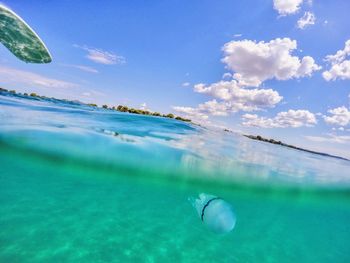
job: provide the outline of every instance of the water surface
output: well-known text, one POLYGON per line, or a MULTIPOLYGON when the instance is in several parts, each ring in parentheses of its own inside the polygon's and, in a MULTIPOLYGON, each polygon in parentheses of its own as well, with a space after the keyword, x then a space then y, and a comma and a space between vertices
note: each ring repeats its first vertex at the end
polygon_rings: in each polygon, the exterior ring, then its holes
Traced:
POLYGON ((350 226, 350 162, 299 151, 248 139, 240 135, 205 128, 171 119, 123 113, 54 100, 27 98, 16 95, 2 94, 0 101, 0 262, 297 262, 350 262, 350 226), (197 195, 202 192, 218 195, 233 205, 237 218, 236 228, 230 233, 222 236, 210 232, 202 223, 188 201, 189 197, 197 195))

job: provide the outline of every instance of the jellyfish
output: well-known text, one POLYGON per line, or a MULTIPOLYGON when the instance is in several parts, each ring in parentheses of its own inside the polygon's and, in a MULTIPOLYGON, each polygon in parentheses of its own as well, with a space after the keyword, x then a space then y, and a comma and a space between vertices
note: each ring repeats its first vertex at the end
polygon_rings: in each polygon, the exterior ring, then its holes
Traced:
POLYGON ((217 196, 211 195, 205 193, 201 193, 197 199, 189 199, 193 206, 196 210, 199 217, 206 226, 211 230, 216 233, 221 234, 229 233, 235 227, 236 221, 236 217, 230 204, 217 196))

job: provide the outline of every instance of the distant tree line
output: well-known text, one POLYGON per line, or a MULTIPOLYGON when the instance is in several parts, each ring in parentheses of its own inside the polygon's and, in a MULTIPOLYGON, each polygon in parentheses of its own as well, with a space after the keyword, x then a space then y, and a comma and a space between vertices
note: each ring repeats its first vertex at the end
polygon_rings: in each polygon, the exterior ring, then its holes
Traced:
MULTIPOLYGON (((102 108, 111 110, 115 110, 121 112, 126 112, 134 114, 146 115, 153 116, 169 118, 178 120, 186 122, 191 122, 191 120, 179 116, 175 116, 175 115, 171 113, 167 114, 162 114, 158 112, 153 112, 146 110, 131 108, 128 107, 124 105, 119 105, 116 107, 114 106, 110 107, 107 105, 102 105, 102 108)), ((97 107, 97 105, 95 104, 87 104, 90 106, 97 107)))
MULTIPOLYGON (((134 114, 146 115, 153 116, 169 118, 174 119, 181 121, 187 122, 191 122, 191 120, 179 116, 175 116, 175 115, 171 113, 167 114, 162 114, 158 112, 153 112, 146 110, 131 108, 128 107, 123 105, 109 107, 109 106, 105 104, 101 106, 104 109, 113 110, 121 112, 126 112, 134 114)), ((5 92, 13 94, 18 94, 20 95, 33 97, 36 98, 47 99, 49 98, 45 96, 41 96, 35 93, 29 93, 31 94, 26 93, 20 94, 22 93, 16 93, 16 91, 14 90, 8 90, 0 87, 0 92, 5 92)), ((92 107, 98 107, 98 105, 94 103, 88 103, 90 104, 81 103, 92 107)), ((69 100, 63 99, 62 101, 70 102, 69 101, 69 100)), ((51 98, 54 99, 56 98, 51 98)))

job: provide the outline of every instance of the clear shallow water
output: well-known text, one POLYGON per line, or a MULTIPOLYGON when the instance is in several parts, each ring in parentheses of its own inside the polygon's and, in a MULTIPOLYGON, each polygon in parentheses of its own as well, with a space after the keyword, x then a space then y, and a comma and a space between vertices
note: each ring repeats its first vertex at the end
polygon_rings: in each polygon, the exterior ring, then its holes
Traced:
POLYGON ((11 96, 0 96, 0 262, 296 262, 349 262, 350 258, 350 190, 350 162, 311 154, 251 140, 235 134, 209 130, 173 120, 114 112, 54 101, 42 101, 11 96), (236 228, 230 233, 222 236, 210 232, 202 223, 187 198, 202 192, 218 195, 233 205, 237 218, 236 228))

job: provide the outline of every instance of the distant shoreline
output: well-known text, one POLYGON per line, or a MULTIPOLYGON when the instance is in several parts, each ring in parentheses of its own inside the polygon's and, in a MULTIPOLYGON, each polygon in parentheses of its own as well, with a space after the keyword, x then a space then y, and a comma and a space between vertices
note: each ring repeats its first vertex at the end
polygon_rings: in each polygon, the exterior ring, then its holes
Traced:
MULTIPOLYGON (((5 93, 5 94, 16 95, 37 99, 51 99, 59 101, 77 104, 88 106, 93 108, 97 108, 116 111, 121 112, 125 112, 133 114, 153 116, 160 117, 175 119, 181 121, 190 123, 195 125, 199 125, 194 123, 190 119, 186 119, 179 116, 175 116, 175 115, 171 113, 167 114, 162 114, 157 112, 153 112, 146 110, 136 109, 121 105, 109 107, 108 105, 102 105, 102 107, 98 107, 98 105, 93 103, 86 103, 78 101, 73 101, 65 99, 58 99, 53 97, 51 98, 45 96, 41 96, 35 93, 18 93, 14 90, 8 90, 0 87, 0 94, 5 93)), ((350 161, 349 159, 342 157, 321 152, 314 151, 287 144, 280 141, 277 141, 273 139, 268 139, 263 137, 259 135, 253 135, 241 134, 250 139, 269 143, 286 147, 293 149, 310 153, 323 156, 334 158, 347 161, 350 161)), ((227 132, 231 132, 229 129, 223 129, 227 132)))
POLYGON ((14 90, 8 90, 0 87, 0 94, 3 93, 23 96, 31 98, 46 99, 53 99, 59 101, 77 104, 79 104, 91 107, 122 112, 125 112, 133 114, 146 115, 151 116, 168 118, 177 120, 194 124, 190 119, 187 119, 180 116, 175 116, 175 115, 171 113, 167 114, 162 114, 158 112, 152 112, 148 110, 137 109, 128 107, 123 105, 118 105, 117 107, 113 106, 111 107, 105 104, 100 107, 97 104, 93 103, 86 103, 79 101, 73 101, 65 99, 59 99, 52 97, 48 97, 39 95, 35 93, 18 93, 14 90))
POLYGON ((243 134, 243 136, 253 140, 261 141, 273 144, 279 145, 293 149, 310 153, 323 156, 330 157, 347 161, 350 161, 349 159, 342 157, 325 153, 314 151, 302 148, 284 143, 280 141, 275 141, 277 140, 264 138, 262 136, 258 135, 257 136, 253 135, 249 135, 243 134))

